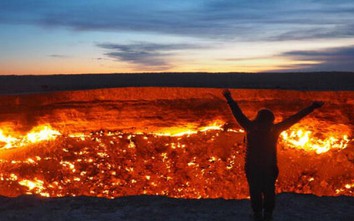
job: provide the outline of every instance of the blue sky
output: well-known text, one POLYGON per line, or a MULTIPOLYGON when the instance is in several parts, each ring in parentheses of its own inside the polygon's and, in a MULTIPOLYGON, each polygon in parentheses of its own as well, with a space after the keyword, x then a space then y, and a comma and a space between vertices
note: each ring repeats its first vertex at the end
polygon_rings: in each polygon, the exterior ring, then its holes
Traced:
POLYGON ((139 0, 122 1, 104 0, 63 0, 59 1, 39 0, 0 0, 0 74, 60 74, 83 73, 134 72, 195 71, 219 72, 230 71, 255 72, 278 71, 354 71, 354 1, 344 0, 332 1, 300 0, 296 1, 282 0, 236 0, 232 1, 220 0, 180 0, 176 1, 156 0, 147 1, 139 0))

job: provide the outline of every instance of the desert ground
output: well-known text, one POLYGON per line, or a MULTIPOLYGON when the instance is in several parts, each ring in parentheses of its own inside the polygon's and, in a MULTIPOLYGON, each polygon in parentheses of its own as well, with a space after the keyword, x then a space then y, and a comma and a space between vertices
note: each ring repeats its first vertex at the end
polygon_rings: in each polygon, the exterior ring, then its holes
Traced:
MULTIPOLYGON (((80 220, 93 221, 97 220, 108 221, 121 221, 125 220, 134 221, 161 221, 166 220, 177 221, 181 220, 192 221, 245 221, 252 220, 251 213, 248 200, 201 199, 199 200, 175 199, 158 196, 133 196, 114 199, 109 199, 89 197, 63 198, 38 198, 34 196, 22 196, 15 198, 0 197, 0 212, 1 220, 8 221, 20 221, 24 220, 35 221, 43 221, 50 220, 54 221, 75 220, 80 220)), ((278 205, 275 211, 274 221, 296 221, 300 220, 307 221, 315 220, 316 221, 351 221, 354 217, 354 199, 351 197, 318 197, 311 195, 306 195, 285 193, 277 196, 278 205)))
POLYGON ((354 90, 353 82, 354 80, 354 73, 350 72, 324 72, 307 73, 302 73, 208 73, 176 73, 132 74, 92 74, 72 75, 20 76, 14 75, 4 76, 0 76, 0 94, 42 93, 52 91, 97 89, 104 88, 127 87, 186 87, 217 88, 263 89, 276 89, 297 90, 348 91, 354 90))

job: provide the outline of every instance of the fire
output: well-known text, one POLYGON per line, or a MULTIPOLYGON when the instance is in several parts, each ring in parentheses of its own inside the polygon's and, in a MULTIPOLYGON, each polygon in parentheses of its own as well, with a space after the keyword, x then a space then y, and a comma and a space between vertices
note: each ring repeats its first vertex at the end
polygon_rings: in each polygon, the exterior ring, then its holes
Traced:
POLYGON ((38 194, 45 197, 49 197, 50 195, 44 191, 45 189, 44 185, 43 187, 44 181, 40 180, 36 178, 34 180, 30 180, 24 179, 18 182, 19 184, 28 188, 28 190, 27 194, 32 194, 34 192, 36 194, 38 194))
MULTIPOLYGON (((106 131, 102 130, 89 133, 78 132, 72 133, 62 133, 47 124, 38 126, 22 136, 15 133, 6 133, 0 130, 0 137, 5 154, 6 149, 31 145, 46 146, 39 143, 50 141, 51 151, 42 154, 40 150, 33 154, 13 159, 16 154, 6 158, 0 159, 0 185, 13 191, 12 195, 25 194, 34 194, 46 197, 55 197, 85 195, 111 198, 125 195, 140 194, 148 194, 167 195, 172 197, 195 198, 221 197, 228 198, 247 198, 246 183, 243 173, 244 153, 245 147, 242 143, 244 130, 228 128, 222 120, 216 120, 205 126, 190 125, 180 128, 172 128, 161 131, 147 133, 137 132, 106 131), (214 185, 219 179, 222 184, 214 185)), ((297 150, 304 150, 309 153, 316 153, 325 156, 328 151, 346 149, 351 140, 348 134, 340 135, 333 132, 328 136, 319 134, 307 129, 302 125, 298 125, 281 134, 281 146, 291 148, 289 152, 295 156, 297 150)), ((341 194, 352 195, 353 185, 351 175, 342 175, 344 179, 331 186, 324 179, 312 174, 308 175, 299 174, 298 181, 294 175, 289 183, 297 183, 294 192, 309 193, 311 186, 319 186, 333 189, 333 194, 341 194)), ((339 157, 342 162, 347 162, 345 154, 339 157)), ((350 171, 343 170, 343 174, 350 174, 350 171)), ((284 191, 290 191, 284 187, 284 191)))
MULTIPOLYGON (((305 130, 300 127, 294 129, 290 129, 281 133, 281 137, 286 146, 307 151, 315 151, 318 155, 327 152, 332 149, 345 149, 350 141, 349 136, 345 134, 341 136, 337 134, 328 136, 324 139, 320 139, 313 136, 313 132, 309 130, 305 130)), ((0 141, 2 143, 2 148, 7 149, 25 146, 31 143, 37 143, 45 141, 55 140, 57 137, 62 135, 59 131, 52 128, 49 124, 34 127, 30 132, 23 136, 19 135, 5 135, 4 131, 0 129, 0 141)), ((217 120, 206 126, 199 127, 191 124, 184 127, 175 127, 169 128, 152 133, 157 136, 162 136, 175 137, 188 136, 202 132, 206 132, 212 130, 224 130, 225 123, 219 120, 217 120)), ((86 135, 82 133, 75 133, 71 134, 68 134, 68 137, 76 138, 77 137, 84 141, 86 135)), ((244 130, 227 129, 228 132, 244 133, 244 130)), ((130 147, 134 147, 134 143, 130 143, 130 147)), ((136 132, 136 134, 141 134, 141 132, 136 132)))
POLYGON ((157 136, 177 137, 188 136, 200 133, 200 132, 217 131, 225 131, 237 133, 242 133, 246 132, 242 129, 239 129, 225 128, 225 122, 224 122, 220 120, 217 120, 212 122, 208 125, 199 127, 196 125, 191 124, 184 127, 174 127, 168 128, 154 132, 152 133, 157 136))
MULTIPOLYGON (((297 125, 297 128, 288 130, 281 133, 282 141, 286 147, 291 147, 296 149, 303 150, 311 152, 315 152, 318 154, 322 154, 335 149, 339 149, 339 150, 347 148, 348 144, 351 140, 347 134, 341 135, 332 133, 323 139, 318 138, 313 135, 315 133, 312 131, 303 129, 297 125)), ((213 122, 209 125, 198 128, 194 125, 189 125, 189 127, 175 128, 170 128, 154 133, 155 135, 160 136, 179 137, 184 136, 188 136, 202 132, 206 132, 212 130, 224 130, 223 125, 224 127, 225 123, 219 120, 213 122)), ((227 129, 228 132, 242 133, 246 132, 242 129, 236 130, 234 129, 227 129)), ((340 132, 343 133, 343 131, 340 132)))
POLYGON ((31 143, 35 143, 45 141, 53 140, 58 136, 62 134, 58 131, 51 128, 51 126, 45 125, 42 126, 35 127, 34 129, 33 129, 26 135, 25 140, 26 142, 26 140, 31 143))
POLYGON ((17 134, 16 133, 10 134, 5 134, 5 132, 4 131, 0 129, 0 144, 3 143, 3 145, 0 149, 4 148, 5 149, 9 149, 17 147, 22 147, 32 143, 38 143, 44 141, 46 141, 55 140, 57 136, 59 136, 62 134, 58 131, 53 129, 50 125, 46 124, 35 127, 29 132, 25 135, 17 134))
POLYGON ((225 123, 219 120, 217 120, 213 122, 206 126, 199 127, 196 125, 190 124, 184 127, 177 127, 167 128, 163 130, 158 131, 154 133, 155 135, 160 136, 178 137, 188 135, 186 136, 196 134, 200 132, 205 132, 211 130, 223 130, 223 128, 222 128, 225 123))
MULTIPOLYGON (((44 94, 28 95, 1 96, 0 145, 0 195, 11 197, 26 194, 33 194, 46 197, 81 196, 103 197, 110 198, 141 194, 158 195, 180 198, 209 198, 244 199, 248 197, 248 189, 244 170, 245 152, 245 131, 238 127, 219 89, 197 88, 116 88, 84 91, 70 91, 44 94), (22 131, 34 122, 37 126, 27 131, 22 131)), ((247 116, 253 116, 260 107, 266 106, 276 111, 278 117, 287 116, 315 100, 324 100, 327 107, 319 109, 279 136, 278 161, 280 175, 277 184, 277 192, 293 192, 323 196, 354 195, 353 158, 354 160, 352 115, 354 97, 352 92, 311 92, 275 90, 238 90, 235 96, 247 116)))
POLYGON ((3 147, 1 148, 5 148, 7 149, 12 148, 17 142, 18 144, 18 139, 9 135, 4 135, 4 133, 0 128, 0 144, 3 143, 4 143, 3 147))
POLYGON ((313 136, 313 132, 308 130, 304 130, 300 128, 301 129, 292 129, 285 131, 281 133, 281 137, 287 146, 290 147, 307 151, 313 151, 319 154, 325 153, 333 149, 339 149, 339 150, 347 148, 348 144, 350 141, 348 134, 340 135, 338 134, 330 135, 324 139, 319 139, 313 136))

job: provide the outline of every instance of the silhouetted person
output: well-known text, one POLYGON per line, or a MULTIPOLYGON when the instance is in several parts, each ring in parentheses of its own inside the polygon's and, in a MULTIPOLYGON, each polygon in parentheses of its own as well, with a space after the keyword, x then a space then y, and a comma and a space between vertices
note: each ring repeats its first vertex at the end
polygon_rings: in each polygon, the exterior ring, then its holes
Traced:
POLYGON ((273 211, 275 206, 275 183, 278 176, 277 155, 276 145, 279 136, 282 131, 286 130, 316 109, 320 107, 325 103, 321 102, 316 102, 288 118, 279 123, 274 124, 274 115, 272 111, 268 109, 261 109, 254 120, 249 120, 243 113, 237 103, 233 99, 229 90, 224 90, 222 95, 226 98, 234 116, 241 127, 245 129, 247 138, 247 146, 245 164, 245 170, 250 192, 251 202, 255 220, 263 220, 262 215, 262 209, 263 211, 264 220, 271 220, 273 211))

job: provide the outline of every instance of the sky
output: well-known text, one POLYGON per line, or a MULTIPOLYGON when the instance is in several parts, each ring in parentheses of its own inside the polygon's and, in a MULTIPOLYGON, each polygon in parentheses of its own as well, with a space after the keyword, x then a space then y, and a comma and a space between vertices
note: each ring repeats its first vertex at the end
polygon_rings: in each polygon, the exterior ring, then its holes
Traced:
POLYGON ((262 72, 325 71, 354 71, 354 0, 348 0, 219 0, 65 0, 0 0, 0 75, 103 73, 180 72, 262 72))

